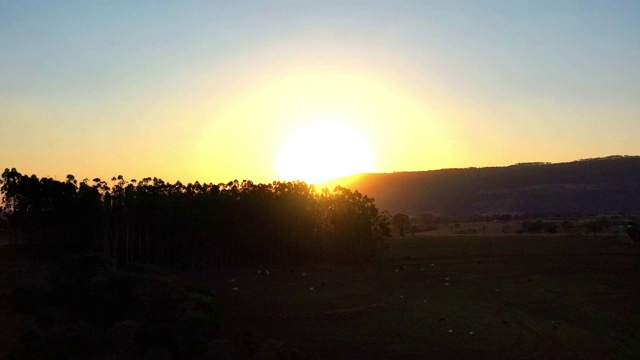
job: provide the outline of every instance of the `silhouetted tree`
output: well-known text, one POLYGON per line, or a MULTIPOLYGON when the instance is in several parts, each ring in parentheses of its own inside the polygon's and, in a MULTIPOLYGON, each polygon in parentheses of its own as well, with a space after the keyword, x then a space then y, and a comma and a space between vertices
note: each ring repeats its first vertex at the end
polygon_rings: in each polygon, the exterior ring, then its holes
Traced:
POLYGON ((629 237, 632 241, 636 242, 640 241, 640 227, 637 223, 633 222, 629 222, 626 228, 626 232, 629 237))
POLYGON ((585 222, 583 225, 585 227, 591 232, 595 235, 599 232, 603 231, 604 230, 610 226, 610 222, 607 218, 603 217, 596 219, 585 222))
POLYGON ((404 230, 406 227, 410 225, 410 223, 408 215, 399 213, 393 216, 393 226, 397 229, 398 229, 400 236, 404 236, 404 230))
POLYGON ((173 184, 151 177, 128 181, 121 175, 112 178, 110 186, 99 178, 79 182, 70 173, 63 182, 48 178, 22 175, 14 169, 6 169, 2 175, 1 192, 4 198, 3 216, 9 223, 10 239, 61 252, 89 249, 99 251, 107 258, 123 263, 145 263, 178 267, 212 267, 221 264, 237 264, 263 262, 294 262, 324 259, 351 260, 365 258, 375 253, 382 239, 389 235, 389 215, 378 211, 371 197, 337 186, 332 193, 326 190, 318 194, 314 187, 300 181, 257 184, 247 180, 217 184, 194 182, 185 185, 179 181, 173 184))

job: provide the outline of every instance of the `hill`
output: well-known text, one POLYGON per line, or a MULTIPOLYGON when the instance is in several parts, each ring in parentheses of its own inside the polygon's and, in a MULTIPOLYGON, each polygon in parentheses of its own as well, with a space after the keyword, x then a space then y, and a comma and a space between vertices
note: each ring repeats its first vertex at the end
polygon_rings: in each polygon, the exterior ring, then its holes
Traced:
POLYGON ((596 214, 614 212, 640 212, 640 156, 612 156, 603 158, 588 159, 565 163, 524 163, 503 167, 448 169, 429 171, 363 174, 339 179, 319 185, 318 188, 331 187, 340 184, 374 198, 378 207, 391 213, 421 214, 426 213, 461 216, 504 214, 596 214))

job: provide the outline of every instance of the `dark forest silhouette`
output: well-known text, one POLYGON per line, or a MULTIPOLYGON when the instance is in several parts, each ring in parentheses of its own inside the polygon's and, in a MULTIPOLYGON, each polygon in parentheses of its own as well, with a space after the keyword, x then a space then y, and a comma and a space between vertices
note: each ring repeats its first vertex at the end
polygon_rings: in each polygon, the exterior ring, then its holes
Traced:
POLYGON ((367 258, 374 254, 384 237, 389 235, 389 216, 377 209, 372 198, 339 186, 331 192, 326 189, 318 194, 313 186, 300 181, 258 184, 245 180, 219 184, 205 183, 169 183, 157 178, 126 181, 123 176, 114 177, 110 183, 100 179, 78 181, 72 174, 63 181, 21 174, 15 169, 5 169, 0 180, 4 204, 1 214, 5 221, 9 244, 27 244, 50 253, 91 250, 99 252, 108 259, 123 263, 141 263, 180 268, 213 268, 218 266, 265 263, 288 263, 331 260, 348 261, 367 258))
POLYGON ((180 284, 169 276, 174 270, 193 269, 204 270, 237 265, 298 264, 313 262, 346 262, 366 260, 376 253, 383 239, 390 234, 390 217, 376 208, 373 198, 342 187, 317 192, 314 187, 301 181, 258 184, 249 181, 222 183, 169 183, 157 178, 127 181, 123 176, 113 177, 109 183, 98 178, 79 181, 69 174, 64 181, 21 174, 15 169, 5 169, 0 180, 2 200, 0 235, 4 234, 10 251, 28 249, 27 253, 45 254, 48 272, 38 275, 35 283, 20 283, 13 285, 7 299, 11 309, 28 319, 29 327, 7 352, 12 359, 129 358, 200 358, 211 351, 209 344, 219 335, 221 310, 209 291, 180 284))

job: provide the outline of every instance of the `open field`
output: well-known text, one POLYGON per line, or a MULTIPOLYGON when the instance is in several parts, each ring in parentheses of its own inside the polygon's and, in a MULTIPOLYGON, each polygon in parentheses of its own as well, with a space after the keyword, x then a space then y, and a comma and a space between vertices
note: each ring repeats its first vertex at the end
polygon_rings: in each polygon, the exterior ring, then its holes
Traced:
POLYGON ((229 334, 251 333, 254 337, 276 339, 312 358, 322 359, 469 358, 504 359, 632 359, 640 352, 640 250, 623 237, 515 236, 422 236, 395 238, 375 263, 359 265, 258 268, 228 270, 211 273, 182 274, 180 280, 214 291, 223 311, 223 330, 229 334))
MULTIPOLYGON (((213 272, 182 273, 176 276, 178 283, 207 289, 213 292, 222 312, 222 331, 219 337, 237 343, 265 345, 268 338, 283 343, 286 350, 298 349, 305 359, 460 359, 635 359, 640 351, 640 247, 629 242, 626 238, 609 236, 471 235, 422 236, 395 237, 374 262, 356 265, 318 265, 287 267, 226 269, 213 272)), ((24 334, 27 324, 24 317, 10 310, 5 301, 11 287, 17 283, 28 284, 46 281, 49 272, 47 266, 28 256, 19 256, 9 248, 1 247, 0 255, 0 348, 7 348, 24 334)))

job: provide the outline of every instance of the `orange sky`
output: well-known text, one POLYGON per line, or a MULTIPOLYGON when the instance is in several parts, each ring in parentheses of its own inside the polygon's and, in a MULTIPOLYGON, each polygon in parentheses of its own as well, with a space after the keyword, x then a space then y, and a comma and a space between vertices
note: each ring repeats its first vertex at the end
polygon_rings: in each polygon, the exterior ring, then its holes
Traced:
MULTIPOLYGON (((79 2, 45 3, 36 8, 19 2, 3 6, 0 16, 0 45, 9 55, 0 58, 0 166, 60 179, 71 173, 79 178, 110 177, 121 174, 128 178, 155 176, 168 180, 220 182, 243 178, 265 183, 279 178, 275 159, 290 135, 317 118, 340 122, 359 133, 374 154, 376 172, 411 171, 457 167, 509 165, 517 162, 542 161, 557 162, 617 154, 640 155, 640 102, 640 56, 638 6, 615 2, 606 6, 492 3, 489 7, 469 1, 455 4, 374 2, 365 7, 359 2, 292 3, 288 2, 244 2, 238 5, 215 1, 189 4, 138 4, 125 6, 79 2)), ((325 133, 327 149, 336 143, 325 133)))

